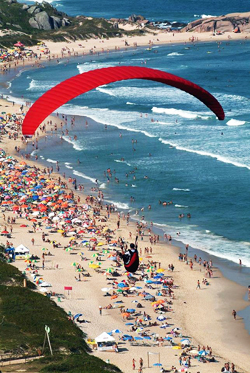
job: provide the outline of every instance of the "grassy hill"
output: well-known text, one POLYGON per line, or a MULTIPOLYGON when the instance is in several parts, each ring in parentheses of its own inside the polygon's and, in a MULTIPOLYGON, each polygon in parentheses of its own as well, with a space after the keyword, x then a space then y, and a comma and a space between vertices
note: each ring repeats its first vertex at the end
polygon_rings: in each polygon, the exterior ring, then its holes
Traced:
MULTIPOLYGON (((32 6, 39 8, 39 11, 46 12, 49 17, 60 19, 60 21, 67 20, 67 25, 63 25, 58 28, 47 30, 31 27, 29 20, 37 15, 35 12, 31 13, 28 9, 24 8, 24 4, 19 3, 14 0, 0 0, 0 30, 5 34, 0 37, 0 47, 8 47, 13 45, 17 40, 21 40, 27 46, 36 44, 41 39, 57 41, 83 39, 87 39, 94 36, 101 37, 112 37, 122 35, 124 31, 113 27, 113 24, 109 21, 102 18, 94 18, 82 16, 71 17, 64 13, 59 11, 48 3, 29 3, 29 7, 32 6)), ((136 31, 127 33, 133 34, 142 33, 142 31, 136 31)))
POLYGON ((86 337, 83 333, 73 322, 68 320, 67 315, 64 310, 57 306, 57 304, 45 296, 33 291, 35 285, 27 280, 27 287, 23 288, 23 283, 24 275, 14 267, 0 260, 0 354, 11 359, 26 356, 37 356, 42 349, 44 340, 45 330, 45 325, 50 326, 50 339, 54 355, 51 358, 48 345, 44 351, 47 356, 28 364, 34 365, 36 371, 45 372, 91 373, 106 372, 121 372, 118 368, 99 359, 92 356, 84 339, 86 337))

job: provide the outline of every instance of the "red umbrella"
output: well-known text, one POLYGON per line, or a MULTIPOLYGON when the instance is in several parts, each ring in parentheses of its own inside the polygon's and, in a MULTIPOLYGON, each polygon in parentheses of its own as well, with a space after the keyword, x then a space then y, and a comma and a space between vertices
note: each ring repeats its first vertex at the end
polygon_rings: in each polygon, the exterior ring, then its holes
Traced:
POLYGON ((14 46, 18 47, 22 47, 25 45, 23 44, 19 41, 18 42, 14 44, 14 46))
POLYGON ((9 234, 9 232, 5 230, 0 233, 2 234, 9 234))

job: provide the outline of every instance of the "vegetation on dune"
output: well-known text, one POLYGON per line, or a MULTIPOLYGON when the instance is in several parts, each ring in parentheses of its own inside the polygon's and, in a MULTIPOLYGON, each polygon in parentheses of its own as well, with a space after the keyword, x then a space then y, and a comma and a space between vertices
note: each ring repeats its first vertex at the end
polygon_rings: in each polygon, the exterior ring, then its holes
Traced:
POLYGON ((129 35, 135 35, 144 33, 144 30, 126 31, 114 27, 113 23, 103 18, 94 18, 82 16, 71 17, 64 13, 59 11, 48 3, 44 2, 40 3, 29 4, 29 8, 31 6, 39 8, 39 12, 29 12, 29 9, 25 9, 23 4, 19 3, 14 0, 0 0, 0 29, 3 33, 3 36, 0 36, 0 47, 10 47, 19 40, 27 46, 36 45, 39 40, 51 40, 55 42, 73 40, 82 40, 95 37, 98 38, 107 38, 116 36, 129 35), (46 12, 50 19, 52 29, 36 28, 32 27, 30 23, 31 18, 36 18, 37 14, 40 14, 46 12), (54 22, 55 18, 57 20, 56 27, 54 22))
MULTIPOLYGON (((86 336, 73 322, 69 321, 65 311, 47 297, 31 290, 36 286, 27 280, 27 287, 23 288, 23 283, 24 275, 14 267, 0 260, 0 354, 10 358, 25 356, 35 356, 42 352, 45 334, 45 325, 50 326, 50 340, 53 351, 53 357, 49 356, 44 357, 31 364, 35 364, 36 370, 43 372, 70 372, 75 373, 79 372, 83 373, 114 372, 120 372, 118 368, 90 355, 88 347, 84 339, 86 336)), ((50 351, 47 342, 45 350, 45 355, 49 355, 50 351)))

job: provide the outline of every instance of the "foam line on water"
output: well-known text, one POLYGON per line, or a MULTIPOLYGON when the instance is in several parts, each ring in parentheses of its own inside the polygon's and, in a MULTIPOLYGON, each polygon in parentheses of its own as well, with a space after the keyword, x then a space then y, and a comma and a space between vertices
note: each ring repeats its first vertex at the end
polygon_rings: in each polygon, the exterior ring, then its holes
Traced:
POLYGON ((203 156, 205 156, 213 158, 219 161, 224 163, 233 165, 240 168, 246 168, 249 170, 250 170, 250 166, 233 160, 225 157, 221 155, 218 155, 204 151, 200 150, 196 150, 188 148, 183 147, 179 145, 163 139, 162 138, 158 138, 161 143, 169 145, 176 148, 178 150, 184 151, 197 154, 203 156))

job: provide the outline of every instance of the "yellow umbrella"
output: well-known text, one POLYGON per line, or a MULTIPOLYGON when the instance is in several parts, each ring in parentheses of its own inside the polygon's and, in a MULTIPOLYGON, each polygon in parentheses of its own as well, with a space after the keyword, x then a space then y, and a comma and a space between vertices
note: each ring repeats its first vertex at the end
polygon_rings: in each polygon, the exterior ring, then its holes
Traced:
POLYGON ((96 245, 99 246, 105 245, 105 243, 101 242, 100 242, 96 245))
POLYGON ((96 264, 89 264, 89 267, 94 269, 99 268, 100 268, 100 266, 96 264))
POLYGON ((157 273, 161 273, 165 271, 165 269, 160 268, 156 270, 157 273))

